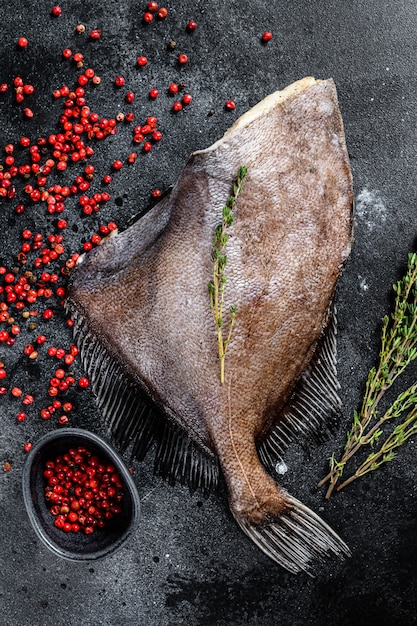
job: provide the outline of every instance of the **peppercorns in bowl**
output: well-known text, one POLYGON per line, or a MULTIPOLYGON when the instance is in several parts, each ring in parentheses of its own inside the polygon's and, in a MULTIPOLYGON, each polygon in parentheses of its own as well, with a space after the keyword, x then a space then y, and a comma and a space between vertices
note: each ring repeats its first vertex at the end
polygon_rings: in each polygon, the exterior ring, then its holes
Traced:
POLYGON ((134 481, 121 456, 101 437, 84 429, 68 428, 51 432, 43 437, 32 447, 25 464, 22 477, 23 495, 27 513, 37 535, 50 550, 60 557, 74 561, 88 561, 109 555, 121 548, 137 529, 140 512, 140 500, 134 481))

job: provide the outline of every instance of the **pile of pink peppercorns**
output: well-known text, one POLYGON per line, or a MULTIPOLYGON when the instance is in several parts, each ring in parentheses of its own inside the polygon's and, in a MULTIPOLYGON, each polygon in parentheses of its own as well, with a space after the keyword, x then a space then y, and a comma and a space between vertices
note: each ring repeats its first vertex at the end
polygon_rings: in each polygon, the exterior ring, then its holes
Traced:
POLYGON ((82 532, 87 535, 91 535, 95 529, 103 529, 109 521, 122 512, 123 490, 123 484, 113 464, 109 463, 94 454, 85 446, 70 448, 67 452, 47 461, 43 473, 46 484, 44 489, 45 497, 51 513, 54 517, 54 525, 65 532, 82 532))
MULTIPOLYGON (((21 221, 20 246, 13 259, 0 258, 0 397, 10 397, 16 404, 16 420, 23 423, 35 410, 43 420, 54 419, 60 426, 68 423, 75 404, 66 396, 71 388, 86 389, 89 385, 88 377, 75 375, 73 366, 79 352, 75 345, 57 346, 49 339, 48 325, 58 315, 64 315, 67 279, 82 252, 87 252, 101 243, 102 239, 118 228, 115 221, 100 222, 100 209, 111 200, 111 189, 114 178, 123 167, 133 165, 141 154, 146 155, 160 144, 163 136, 156 116, 151 113, 137 121, 134 108, 141 95, 150 105, 164 93, 169 97, 167 106, 176 114, 193 104, 193 96, 186 92, 185 82, 176 78, 163 87, 150 85, 139 95, 121 73, 114 76, 114 86, 122 93, 127 110, 111 116, 103 115, 89 104, 89 95, 103 83, 87 57, 106 33, 96 27, 88 32, 84 24, 75 24, 69 36, 70 44, 59 51, 64 63, 68 62, 75 73, 72 83, 57 85, 51 92, 51 102, 63 103, 57 120, 51 120, 54 130, 41 136, 31 136, 30 125, 37 112, 30 100, 37 88, 22 75, 4 77, 0 72, 0 99, 21 110, 23 131, 20 137, 3 147, 3 157, 0 161, 0 203, 11 203, 12 209, 21 221), (19 350, 22 358, 34 364, 40 355, 54 360, 54 368, 45 378, 45 400, 34 397, 29 381, 21 386, 13 383, 12 350, 19 350), (104 171, 98 172, 93 159, 101 142, 116 135, 121 125, 130 128, 130 144, 125 154, 116 154, 104 171), (69 250, 65 233, 75 208, 81 216, 96 217, 96 230, 74 250, 69 250), (25 217, 30 215, 34 206, 55 218, 48 231, 25 224, 25 217), (85 36, 87 53, 79 51, 76 40, 85 36)), ((150 28, 169 20, 169 11, 151 0, 143 6, 143 27, 150 28)), ((139 49, 131 63, 145 80, 147 69, 153 61, 139 49)), ((16 40, 18 54, 30 54, 31 42, 30 33, 22 33, 16 40)), ((190 61, 190 54, 180 50, 175 57, 178 71, 186 71, 190 61)), ((184 30, 191 38, 198 27, 195 20, 184 20, 184 30)), ((50 9, 51 20, 59 19, 64 11, 58 4, 50 9)), ((259 39, 264 45, 272 39, 272 32, 266 30, 259 39)), ((225 111, 233 111, 237 106, 231 98, 224 102, 225 111)), ((158 188, 149 193, 155 200, 163 194, 158 188)), ((5 459, 2 469, 9 471, 12 463, 5 459)), ((27 453, 31 448, 31 441, 25 441, 23 447, 27 453)), ((171 51, 176 47, 172 42, 171 51)))

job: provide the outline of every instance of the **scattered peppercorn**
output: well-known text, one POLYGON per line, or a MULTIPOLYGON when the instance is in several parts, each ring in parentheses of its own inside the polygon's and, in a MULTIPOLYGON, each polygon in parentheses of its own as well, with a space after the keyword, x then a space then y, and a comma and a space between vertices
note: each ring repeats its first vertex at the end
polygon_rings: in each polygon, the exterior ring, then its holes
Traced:
POLYGON ((263 42, 267 42, 271 40, 273 36, 271 31, 265 31, 262 36, 262 40, 263 42))
POLYGON ((118 159, 114 161, 112 166, 114 170, 120 170, 123 166, 123 162, 120 160, 118 159))

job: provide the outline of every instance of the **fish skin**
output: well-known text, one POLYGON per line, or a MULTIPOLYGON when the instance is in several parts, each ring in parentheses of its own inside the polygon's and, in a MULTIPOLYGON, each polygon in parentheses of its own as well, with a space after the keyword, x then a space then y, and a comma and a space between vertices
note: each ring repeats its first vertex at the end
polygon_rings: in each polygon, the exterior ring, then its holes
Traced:
POLYGON ((241 526, 260 527, 290 511, 294 504, 261 465, 256 448, 280 416, 325 329, 339 274, 350 252, 352 240, 352 179, 335 86, 332 80, 317 81, 308 77, 269 97, 241 117, 222 139, 209 148, 193 153, 169 196, 124 232, 110 238, 83 259, 73 277, 68 299, 70 306, 85 318, 87 326, 119 365, 157 405, 169 419, 180 425, 203 449, 218 457, 229 491, 230 508, 241 526), (220 384, 216 333, 210 308, 207 287, 211 276, 214 229, 221 221, 221 214, 240 165, 248 168, 245 184, 237 200, 233 224, 228 231, 225 306, 237 305, 236 321, 226 358, 225 385, 220 384))

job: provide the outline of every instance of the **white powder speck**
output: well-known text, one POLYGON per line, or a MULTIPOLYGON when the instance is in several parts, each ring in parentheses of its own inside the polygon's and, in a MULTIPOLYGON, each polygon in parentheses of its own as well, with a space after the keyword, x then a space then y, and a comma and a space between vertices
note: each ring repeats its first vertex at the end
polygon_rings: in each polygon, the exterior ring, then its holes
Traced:
POLYGON ((355 208, 355 216, 356 220, 361 226, 365 226, 369 231, 373 231, 376 228, 380 227, 385 223, 386 219, 387 208, 381 198, 378 191, 371 191, 366 188, 361 190, 356 199, 355 208))
POLYGON ((276 464, 275 469, 278 475, 283 475, 288 471, 288 467, 285 462, 281 460, 276 464))
POLYGON ((359 283, 359 289, 364 292, 366 292, 369 288, 369 286, 365 278, 359 275, 358 277, 359 283))

